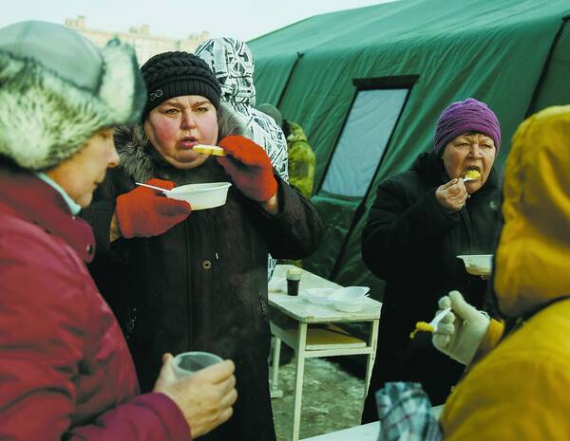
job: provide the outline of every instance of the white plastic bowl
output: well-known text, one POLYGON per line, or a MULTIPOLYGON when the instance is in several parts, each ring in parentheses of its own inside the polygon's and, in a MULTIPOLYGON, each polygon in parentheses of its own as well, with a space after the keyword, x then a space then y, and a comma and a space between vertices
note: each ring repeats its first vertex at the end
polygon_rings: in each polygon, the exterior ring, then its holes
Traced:
POLYGON ((469 274, 481 276, 487 276, 491 274, 492 268, 492 263, 493 255, 491 254, 489 255, 458 255, 457 257, 462 260, 463 260, 466 270, 469 274))
POLYGON ((332 288, 309 288, 304 291, 303 296, 308 302, 315 304, 324 305, 328 305, 332 303, 331 296, 336 290, 332 288))
POLYGON ((348 286, 350 287, 345 287, 338 290, 334 292, 332 296, 334 300, 344 300, 348 301, 361 298, 368 293, 370 289, 369 287, 359 286, 348 286))
POLYGON ((190 184, 177 187, 169 191, 165 192, 166 196, 173 199, 182 200, 189 202, 193 211, 203 210, 223 206, 226 202, 228 189, 232 184, 228 182, 218 182, 214 183, 190 184))
POLYGON ((343 312, 357 312, 361 310, 365 301, 365 296, 370 289, 369 287, 359 286, 352 286, 339 289, 332 294, 330 298, 332 301, 334 308, 343 312))
POLYGON ((345 312, 357 312, 361 310, 363 306, 365 301, 365 297, 362 296, 351 299, 333 299, 333 305, 337 310, 345 312))

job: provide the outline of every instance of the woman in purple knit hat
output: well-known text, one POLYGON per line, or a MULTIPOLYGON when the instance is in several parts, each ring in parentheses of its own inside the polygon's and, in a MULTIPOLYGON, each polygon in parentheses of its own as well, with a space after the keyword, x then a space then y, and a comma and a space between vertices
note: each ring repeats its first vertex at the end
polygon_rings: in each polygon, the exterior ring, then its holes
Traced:
POLYGON ((374 396, 386 381, 413 381, 421 383, 434 405, 443 403, 465 367, 440 353, 431 345, 431 336, 420 332, 413 341, 409 336, 417 321, 426 321, 433 317, 438 298, 452 290, 460 290, 473 306, 483 308, 487 282, 483 277, 467 274, 462 261, 455 256, 465 254, 489 254, 493 252, 499 220, 499 196, 497 179, 493 166, 501 144, 501 132, 497 117, 486 104, 472 98, 451 104, 440 115, 434 136, 433 151, 420 154, 410 169, 380 183, 362 238, 362 253, 364 261, 371 271, 386 282, 380 326, 376 363, 363 415, 363 423, 378 420, 374 396))

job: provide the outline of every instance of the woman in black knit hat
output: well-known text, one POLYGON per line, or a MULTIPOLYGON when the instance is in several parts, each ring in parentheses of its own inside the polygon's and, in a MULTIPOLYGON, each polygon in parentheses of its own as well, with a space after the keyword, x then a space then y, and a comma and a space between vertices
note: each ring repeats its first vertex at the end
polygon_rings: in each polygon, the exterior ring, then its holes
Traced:
POLYGON ((261 147, 241 136, 242 128, 232 110, 220 101, 220 86, 205 62, 193 55, 183 52, 167 52, 151 58, 141 69, 149 92, 142 121, 119 132, 115 138, 122 166, 112 172, 96 196, 95 203, 84 214, 94 228, 100 246, 91 270, 101 290, 113 307, 126 333, 143 390, 151 389, 163 352, 206 351, 235 360, 238 395, 234 417, 205 438, 219 440, 270 441, 275 439, 268 382, 268 359, 270 332, 267 317, 267 252, 278 258, 300 258, 308 256, 317 248, 321 234, 321 223, 314 206, 275 174, 267 155, 261 147), (167 189, 186 184, 231 181, 226 205, 211 209, 195 210, 186 202, 166 198, 160 192, 136 186, 134 182, 147 182, 167 189), (227 155, 222 157, 198 153, 194 148, 198 144, 219 145, 227 155))

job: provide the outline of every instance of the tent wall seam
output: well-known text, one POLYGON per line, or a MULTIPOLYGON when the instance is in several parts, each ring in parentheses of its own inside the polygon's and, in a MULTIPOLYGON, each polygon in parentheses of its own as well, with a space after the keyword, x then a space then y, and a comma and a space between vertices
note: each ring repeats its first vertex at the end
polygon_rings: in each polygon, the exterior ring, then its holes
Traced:
POLYGON ((281 104, 287 90, 289 86, 291 79, 299 61, 304 55, 304 53, 298 51, 297 53, 297 57, 290 71, 284 86, 278 99, 278 101, 276 106, 279 110, 281 108, 281 104))
POLYGON ((556 34, 555 35, 546 58, 542 71, 538 79, 531 98, 529 105, 525 114, 525 119, 527 118, 535 112, 535 107, 542 88, 543 84, 547 77, 548 73, 554 53, 564 30, 565 26, 570 19, 570 15, 562 17, 562 22, 556 34))

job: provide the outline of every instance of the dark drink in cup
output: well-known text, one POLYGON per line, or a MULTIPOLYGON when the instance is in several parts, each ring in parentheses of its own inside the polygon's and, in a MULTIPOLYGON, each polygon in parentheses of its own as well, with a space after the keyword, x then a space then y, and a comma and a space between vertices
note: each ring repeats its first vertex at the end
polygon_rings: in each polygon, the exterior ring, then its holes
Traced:
POLYGON ((299 292, 299 286, 302 273, 303 270, 299 268, 292 268, 288 270, 286 278, 287 280, 287 294, 291 296, 297 296, 299 292))

